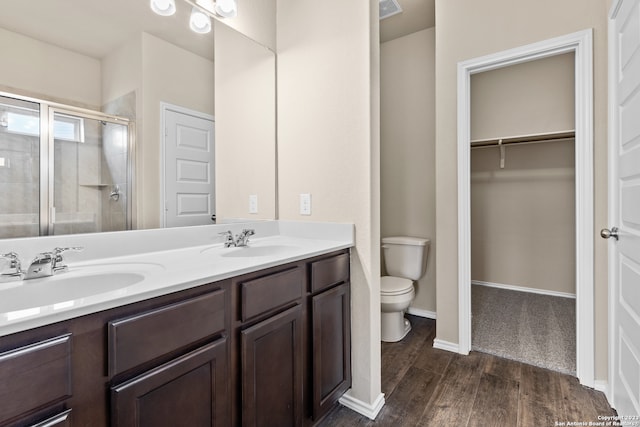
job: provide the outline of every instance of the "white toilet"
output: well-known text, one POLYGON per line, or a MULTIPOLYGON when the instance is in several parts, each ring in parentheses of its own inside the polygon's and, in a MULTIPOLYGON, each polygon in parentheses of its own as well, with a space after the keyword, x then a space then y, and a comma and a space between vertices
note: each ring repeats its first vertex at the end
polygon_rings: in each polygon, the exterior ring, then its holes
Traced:
POLYGON ((414 298, 415 292, 413 282, 421 278, 426 273, 427 259, 431 240, 422 238, 401 236, 382 238, 383 258, 388 276, 382 276, 381 281, 381 340, 385 342, 396 342, 402 340, 411 329, 411 323, 403 316, 414 298))

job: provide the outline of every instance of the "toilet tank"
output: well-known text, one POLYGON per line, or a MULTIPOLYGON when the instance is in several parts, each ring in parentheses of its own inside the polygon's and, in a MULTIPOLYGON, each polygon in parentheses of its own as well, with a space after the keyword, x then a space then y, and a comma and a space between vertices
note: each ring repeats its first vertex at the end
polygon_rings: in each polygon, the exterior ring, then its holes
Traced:
POLYGON ((383 258, 387 274, 391 276, 407 278, 415 281, 421 278, 426 272, 428 254, 431 240, 423 238, 403 236, 382 238, 383 258))

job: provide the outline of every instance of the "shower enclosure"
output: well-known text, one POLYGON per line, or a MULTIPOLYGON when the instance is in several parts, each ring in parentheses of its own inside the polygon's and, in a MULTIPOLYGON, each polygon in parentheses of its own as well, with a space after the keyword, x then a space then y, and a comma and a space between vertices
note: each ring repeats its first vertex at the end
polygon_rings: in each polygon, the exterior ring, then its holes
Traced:
POLYGON ((126 230, 131 228, 132 176, 131 160, 133 125, 128 119, 82 109, 1 93, 0 98, 0 211, 0 238, 126 230))

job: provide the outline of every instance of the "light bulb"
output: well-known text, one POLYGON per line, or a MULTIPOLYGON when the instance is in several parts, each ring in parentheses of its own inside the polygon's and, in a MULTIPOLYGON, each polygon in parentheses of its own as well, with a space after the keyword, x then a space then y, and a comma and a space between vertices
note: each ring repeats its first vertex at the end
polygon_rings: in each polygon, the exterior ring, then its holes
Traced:
POLYGON ((153 11, 157 14, 163 16, 168 16, 173 15, 176 11, 175 0, 150 0, 150 6, 153 11))
POLYGON ((211 32, 211 21, 208 15, 207 15, 196 7, 193 7, 190 18, 190 27, 192 31, 203 34, 211 32))
POLYGON ((223 17, 235 17, 237 14, 237 5, 235 0, 217 0, 215 6, 215 10, 217 14, 223 17))

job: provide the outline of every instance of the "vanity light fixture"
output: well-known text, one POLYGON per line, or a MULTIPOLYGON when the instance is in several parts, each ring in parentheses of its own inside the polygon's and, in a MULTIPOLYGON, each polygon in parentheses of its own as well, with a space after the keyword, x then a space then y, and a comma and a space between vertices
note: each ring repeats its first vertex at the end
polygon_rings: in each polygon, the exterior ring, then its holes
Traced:
POLYGON ((236 0, 217 0, 215 3, 215 13, 223 17, 229 18, 237 16, 237 5, 236 0))
POLYGON ((211 18, 197 7, 193 6, 191 14, 189 23, 191 30, 197 33, 204 34, 211 32, 211 18))
MULTIPOLYGON (((212 27, 210 16, 215 16, 225 18, 231 18, 237 16, 237 0, 186 0, 192 7, 189 25, 192 31, 202 34, 209 33, 212 27)), ((173 15, 176 11, 175 0, 150 0, 150 8, 157 14, 164 16, 168 16, 173 15)))
POLYGON ((150 0, 150 6, 153 11, 157 14, 163 16, 170 16, 174 14, 176 10, 175 0, 150 0))

